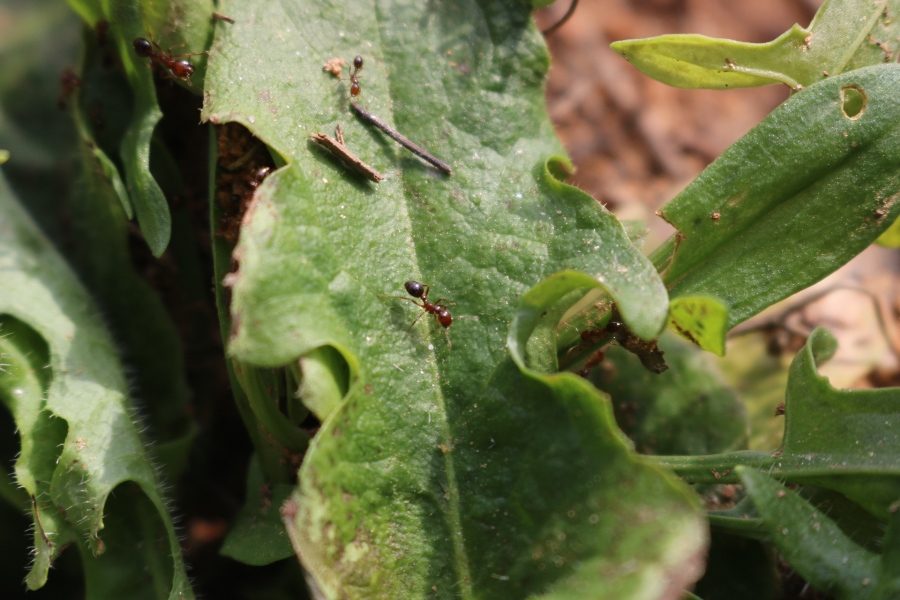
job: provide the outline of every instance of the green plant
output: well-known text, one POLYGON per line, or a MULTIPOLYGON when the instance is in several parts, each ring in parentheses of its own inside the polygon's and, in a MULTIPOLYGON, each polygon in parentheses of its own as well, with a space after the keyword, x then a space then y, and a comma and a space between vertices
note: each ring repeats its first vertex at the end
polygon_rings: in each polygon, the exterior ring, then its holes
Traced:
POLYGON ((894 598, 900 585, 900 391, 836 391, 816 370, 835 350, 832 336, 817 329, 793 361, 787 385, 784 446, 776 452, 748 452, 743 408, 697 347, 722 355, 729 328, 824 277, 878 239, 900 214, 900 75, 896 2, 826 2, 808 30, 797 26, 771 44, 752 45, 683 35, 613 45, 646 73, 678 85, 714 87, 788 83, 797 93, 725 153, 661 212, 679 233, 647 258, 615 217, 565 179, 570 168, 543 107, 542 88, 549 58, 527 2, 248 3, 204 0, 134 3, 69 0, 84 27, 61 5, 11 2, 20 27, 8 37, 0 74, 0 145, 10 152, 0 174, 0 357, 0 395, 18 432, 16 471, 0 481, 11 531, 20 526, 16 509, 31 515, 34 555, 25 583, 30 590, 55 585, 47 570, 67 545, 77 548, 81 566, 63 560, 59 579, 82 581, 88 597, 192 597, 172 514, 216 515, 229 530, 221 554, 258 569, 235 573, 191 546, 186 549, 206 590, 256 597, 305 593, 296 558, 325 597, 678 598, 695 584, 701 597, 721 597, 738 564, 754 564, 753 598, 774 595, 773 549, 814 587, 843 598, 894 598), (451 163, 453 175, 443 176, 352 116, 347 83, 322 72, 323 61, 365 53, 359 102, 451 163), (150 35, 160 48, 203 49, 190 79, 177 81, 134 52, 132 41, 150 35), (362 181, 308 140, 338 126, 352 151, 387 176, 378 184, 362 181), (412 278, 453 300, 453 327, 444 329, 409 303, 393 299, 412 278), (56 66, 80 46, 78 85, 54 113, 56 66), (620 376, 598 371, 589 380, 574 373, 611 340, 630 351, 608 353, 620 376), (242 510, 204 506, 213 489, 246 484, 242 510), (728 511, 703 508, 726 488, 739 495, 728 511), (671 418, 700 395, 708 403, 687 422, 671 418), (659 366, 659 343, 671 370, 655 376, 636 362, 659 366), (228 355, 207 366, 219 333, 228 355), (640 403, 630 422, 622 416, 625 403, 640 403), (233 407, 245 430, 227 426, 233 407), (666 326, 694 343, 661 335, 666 326))

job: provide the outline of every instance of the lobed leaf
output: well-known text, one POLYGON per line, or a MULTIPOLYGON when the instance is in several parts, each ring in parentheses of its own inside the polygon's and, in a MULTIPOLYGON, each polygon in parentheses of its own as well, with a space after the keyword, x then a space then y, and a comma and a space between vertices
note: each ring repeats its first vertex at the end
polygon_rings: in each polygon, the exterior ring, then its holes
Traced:
POLYGON ((817 364, 831 358, 836 348, 836 341, 826 330, 816 329, 792 364, 786 393, 785 412, 784 461, 791 464, 792 478, 838 491, 858 503, 880 519, 886 520, 893 504, 900 498, 900 387, 868 390, 837 390, 830 385, 827 379, 817 373, 817 364))
MULTIPOLYGON (((153 527, 164 532, 165 546, 152 548, 168 567, 166 571, 142 570, 145 565, 132 561, 126 565, 143 573, 130 575, 139 579, 148 576, 159 586, 163 586, 171 599, 191 596, 175 532, 159 488, 159 481, 141 441, 128 405, 126 381, 110 338, 96 317, 96 308, 75 277, 17 203, 4 179, 0 179, 0 201, 5 217, 0 230, 0 283, 6 292, 0 299, 0 313, 5 324, 12 324, 12 334, 8 341, 27 353, 44 344, 49 368, 45 392, 36 396, 34 384, 22 393, 4 383, 4 400, 13 399, 13 418, 22 419, 20 431, 31 439, 22 441, 22 451, 17 462, 23 466, 21 484, 34 501, 38 558, 27 581, 32 588, 40 586, 46 578, 46 570, 60 543, 75 538, 93 557, 103 553, 104 508, 111 493, 123 482, 135 482, 149 506, 140 518, 157 523, 153 527)), ((103 586, 89 588, 89 597, 103 586)), ((30 366, 34 370, 47 368, 42 364, 30 366)), ((135 545, 134 536, 125 538, 135 545)))
MULTIPOLYGON (((817 363, 829 359, 836 347, 836 340, 823 329, 815 329, 791 365, 785 400, 785 428, 782 448, 774 453, 738 452, 692 457, 666 457, 655 460, 657 464, 668 466, 694 483, 735 483, 734 467, 742 465, 767 470, 769 474, 780 479, 837 492, 867 511, 868 515, 857 513, 848 517, 849 522, 876 519, 875 527, 892 520, 900 495, 900 388, 861 390, 837 390, 817 370, 817 363)), ((837 506, 832 511, 850 513, 844 508, 837 506)))
MULTIPOLYGON (((622 598, 674 597, 696 573, 705 537, 694 500, 664 473, 641 467, 611 424, 608 406, 587 383, 567 377, 556 387, 523 375, 508 358, 504 339, 520 295, 535 281, 564 268, 582 269, 589 286, 605 285, 634 332, 655 337, 665 323, 668 302, 655 270, 630 243, 621 225, 594 200, 555 178, 565 162, 547 158, 560 150, 543 108, 541 86, 549 58, 530 19, 528 2, 425 6, 388 0, 373 7, 349 3, 324 8, 291 1, 261 8, 229 1, 220 8, 236 22, 218 25, 210 56, 204 117, 214 122, 238 121, 277 151, 287 164, 262 182, 242 223, 231 307, 234 328, 228 351, 240 361, 278 367, 327 348, 343 358, 342 368, 322 360, 315 366, 349 372, 349 389, 339 405, 326 404, 325 419, 304 458, 297 488, 284 509, 285 523, 298 554, 326 596, 383 597, 414 595, 504 597, 613 590, 622 598), (347 104, 348 83, 321 72, 326 59, 364 55, 360 103, 451 164, 453 174, 446 178, 354 118, 347 104), (330 132, 340 124, 348 147, 386 177, 377 186, 360 180, 306 142, 314 132, 330 132), (429 314, 409 328, 422 309, 395 298, 410 278, 430 284, 430 300, 452 299, 453 325, 445 333, 429 314), (672 526, 662 539, 649 524, 663 510, 672 526), (627 502, 617 486, 626 480, 636 488, 627 502)), ((304 379, 304 389, 327 390, 342 378, 330 372, 322 386, 304 379)), ((317 369, 304 369, 303 378, 318 378, 317 369)))

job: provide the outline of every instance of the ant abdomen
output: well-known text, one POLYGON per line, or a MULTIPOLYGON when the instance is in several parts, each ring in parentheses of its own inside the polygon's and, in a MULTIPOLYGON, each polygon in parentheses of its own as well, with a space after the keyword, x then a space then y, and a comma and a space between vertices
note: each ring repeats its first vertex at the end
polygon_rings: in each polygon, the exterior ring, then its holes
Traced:
POLYGON ((453 321, 452 316, 450 312, 447 308, 442 306, 438 306, 435 314, 438 321, 444 328, 449 328, 453 321))
POLYGON ((171 72, 177 77, 183 79, 189 78, 193 74, 194 68, 190 62, 186 60, 178 60, 180 61, 175 61, 169 65, 171 72))

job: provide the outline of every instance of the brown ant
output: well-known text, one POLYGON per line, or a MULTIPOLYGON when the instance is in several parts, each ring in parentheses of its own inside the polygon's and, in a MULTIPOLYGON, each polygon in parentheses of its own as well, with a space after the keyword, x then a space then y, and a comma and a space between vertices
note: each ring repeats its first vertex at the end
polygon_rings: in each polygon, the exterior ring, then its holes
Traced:
POLYGON ((193 65, 186 59, 177 60, 176 57, 163 51, 155 42, 139 37, 134 40, 133 44, 136 54, 145 58, 150 58, 153 63, 160 65, 167 69, 172 75, 180 79, 185 80, 189 79, 194 71, 193 65))
POLYGON ((67 67, 62 72, 60 76, 60 91, 57 103, 59 109, 65 109, 68 101, 72 96, 76 89, 82 84, 82 80, 72 69, 67 67))
POLYGON ((357 55, 353 61, 353 70, 350 75, 350 93, 353 98, 360 94, 361 90, 358 77, 358 73, 363 67, 364 62, 361 56, 357 55))
POLYGON ((407 300, 420 307, 423 311, 413 322, 410 326, 410 329, 424 314, 430 314, 434 315, 436 321, 445 329, 449 328, 453 321, 449 308, 447 307, 448 301, 442 298, 433 303, 428 300, 429 286, 413 280, 405 282, 404 286, 408 294, 419 301, 409 298, 397 296, 397 298, 407 300))

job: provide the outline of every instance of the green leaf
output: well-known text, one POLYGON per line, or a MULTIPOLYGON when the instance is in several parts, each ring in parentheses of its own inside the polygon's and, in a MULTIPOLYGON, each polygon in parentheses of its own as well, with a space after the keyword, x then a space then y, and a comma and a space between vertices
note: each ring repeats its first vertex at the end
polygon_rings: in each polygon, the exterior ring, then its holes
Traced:
POLYGON ((796 67, 791 62, 798 62, 803 55, 804 41, 810 34, 809 30, 796 25, 773 41, 762 44, 747 43, 693 34, 671 34, 645 39, 616 41, 610 47, 648 76, 676 87, 722 89, 757 86, 773 83, 783 83, 796 90, 802 87, 796 67))
POLYGON ((66 434, 64 423, 42 409, 50 381, 46 367, 50 359, 47 343, 28 325, 9 315, 0 315, 0 399, 9 410, 18 430, 20 450, 15 463, 15 482, 19 487, 6 491, 5 496, 14 506, 31 514, 33 524, 33 561, 26 579, 28 589, 37 589, 45 584, 51 564, 65 545, 75 540, 77 535, 74 529, 57 516, 44 499, 59 456, 59 451, 66 434))
POLYGON ((508 358, 504 339, 520 295, 534 282, 565 268, 584 270, 582 289, 603 284, 636 334, 655 337, 665 323, 668 299, 653 268, 629 242, 620 224, 593 199, 555 179, 564 162, 547 158, 560 150, 543 107, 542 84, 549 60, 525 1, 515 10, 504 2, 424 6, 387 2, 373 10, 353 3, 326 9, 286 1, 259 11, 236 1, 220 8, 239 23, 253 21, 254 27, 220 26, 211 51, 204 116, 214 122, 239 121, 283 156, 286 166, 268 177, 257 190, 242 227, 231 307, 235 330, 228 349, 239 361, 278 367, 319 348, 332 348, 343 357, 350 387, 340 406, 330 408, 303 461, 298 487, 286 509, 288 531, 303 562, 327 596, 390 597, 413 594, 501 596, 607 590, 621 598, 658 597, 695 578, 705 537, 694 500, 664 473, 644 469, 611 424, 609 407, 588 383, 566 376, 557 388, 523 375, 508 358), (361 104, 451 164, 454 173, 446 178, 355 119, 346 102, 347 84, 321 71, 326 59, 364 54, 361 104), (376 186, 362 182, 307 144, 311 133, 330 132, 339 123, 351 150, 387 177, 376 186), (451 299, 454 323, 445 333, 429 314, 409 328, 422 309, 396 298, 409 278, 430 284, 430 300, 451 299), (665 535, 641 525, 660 510, 667 514, 665 535), (626 481, 634 485, 634 498, 616 487, 626 481))
POLYGON ((774 453, 740 452, 698 457, 667 457, 654 460, 658 464, 668 466, 694 483, 735 483, 733 471, 736 464, 764 469, 777 478, 836 491, 852 500, 882 522, 886 522, 895 509, 900 493, 900 387, 866 390, 837 390, 817 372, 817 364, 829 358, 837 345, 835 339, 824 330, 816 328, 791 365, 785 401, 785 429, 782 449, 774 453))
POLYGON ((258 460, 254 457, 250 463, 248 471, 245 502, 221 548, 220 552, 224 555, 244 563, 257 566, 265 565, 293 556, 293 551, 280 515, 280 508, 292 491, 292 486, 283 484, 269 485, 265 482, 258 460))
POLYGON ((841 492, 884 520, 888 517, 890 506, 900 497, 900 388, 864 390, 837 390, 830 385, 827 379, 817 373, 817 365, 831 357, 836 347, 836 340, 824 330, 816 329, 792 364, 786 395, 785 416, 784 459, 792 463, 793 479, 808 482, 841 492))
MULTIPOLYGON (((172 598, 191 596, 180 553, 179 543, 159 489, 160 484, 144 447, 128 405, 126 380, 111 340, 96 316, 97 310, 85 290, 14 199, 4 179, 0 178, 0 206, 4 215, 0 237, 0 286, 6 291, 0 299, 0 315, 15 330, 25 330, 8 341, 33 352, 39 338, 46 346, 47 363, 51 376, 44 395, 35 397, 32 385, 28 408, 13 407, 14 418, 27 410, 20 431, 34 438, 22 443, 21 464, 40 464, 41 478, 24 476, 20 482, 31 496, 39 498, 36 507, 36 535, 53 531, 48 527, 61 519, 93 556, 103 553, 104 507, 110 494, 123 482, 135 482, 153 509, 142 517, 159 521, 168 543, 154 549, 171 567, 163 584, 172 598), (43 420, 55 433, 38 435, 38 424, 43 420), (47 458, 55 456, 51 466, 47 458)), ((49 560, 40 559, 43 551, 39 544, 37 569, 28 579, 32 588, 42 583, 49 560)), ((17 398, 16 388, 7 389, 6 397, 17 398)), ((143 565, 133 561, 130 568, 141 569, 143 565)))
POLYGON ((884 65, 859 70, 824 81, 789 99, 721 156, 663 210, 661 215, 678 229, 678 234, 654 254, 654 260, 662 269, 673 300, 685 296, 710 295, 727 305, 729 328, 779 300, 818 281, 849 260, 878 237, 900 214, 900 152, 900 107, 895 93, 900 81, 900 65, 884 65))
POLYGON ((634 443, 638 451, 644 454, 706 454, 746 448, 748 433, 747 416, 742 404, 732 390, 724 384, 710 356, 674 335, 665 335, 658 340, 669 368, 666 372, 657 374, 647 370, 634 355, 614 345, 605 350, 604 360, 589 378, 602 390, 610 394, 619 425, 634 443))
MULTIPOLYGON (((185 0, 177 2, 154 2, 132 3, 92 0, 68 0, 75 11, 84 18, 89 27, 96 28, 101 19, 108 24, 107 43, 116 49, 127 79, 133 92, 133 102, 130 122, 125 131, 119 150, 130 202, 124 205, 126 212, 130 214, 129 205, 133 207, 143 234, 154 256, 160 256, 168 245, 171 233, 171 217, 165 196, 150 171, 150 146, 154 131, 162 115, 157 102, 153 76, 148 59, 136 55, 132 43, 137 37, 152 38, 165 51, 183 44, 195 51, 205 48, 211 31, 212 2, 208 0, 185 0)), ((196 63, 194 77, 198 82, 202 82, 204 73, 203 61, 195 58, 191 61, 196 63)))
POLYGON ((797 91, 825 78, 858 68, 893 61, 891 47, 900 31, 896 19, 900 4, 895 0, 827 0, 820 8, 808 29, 795 25, 776 39, 766 43, 748 43, 691 34, 683 35, 665 35, 644 39, 613 42, 611 47, 647 75, 675 87, 721 89, 783 83, 797 91))
POLYGON ((861 599, 874 597, 874 589, 879 580, 879 561, 877 555, 867 551, 848 538, 833 521, 797 495, 763 473, 749 468, 738 467, 737 471, 760 516, 770 532, 771 540, 790 565, 818 590, 833 594, 838 598, 861 599))
MULTIPOLYGON (((133 368, 133 383, 144 406, 151 436, 156 442, 155 455, 167 468, 167 476, 176 481, 186 465, 188 451, 196 431, 188 417, 188 386, 185 378, 183 353, 176 329, 158 295, 136 271, 128 241, 128 227, 123 211, 128 209, 128 201, 116 168, 101 149, 89 126, 80 97, 72 97, 72 112, 81 143, 77 147, 80 171, 72 187, 72 196, 67 203, 69 231, 79 240, 69 255, 86 285, 90 288, 115 334, 124 362, 133 368)), ((103 60, 93 38, 88 38, 87 58, 90 62, 83 70, 83 86, 89 89, 99 88, 108 89, 102 80, 108 76, 98 63, 103 60)))
MULTIPOLYGON (((509 333, 508 342, 513 360, 526 379, 514 381, 515 389, 506 393, 518 395, 517 404, 536 414, 543 413, 542 423, 549 424, 561 418, 566 419, 577 432, 577 438, 591 460, 592 477, 602 479, 582 487, 570 480, 581 467, 570 470, 564 464, 566 453, 560 453, 560 464, 548 463, 546 467, 555 471, 553 475, 542 473, 543 477, 557 480, 561 496, 573 493, 564 489, 572 488, 585 495, 590 506, 617 506, 605 514, 597 513, 587 523, 623 519, 629 522, 628 527, 607 538, 604 531, 611 522, 590 531, 568 531, 566 535, 573 536, 591 547, 597 558, 587 560, 573 575, 549 589, 548 597, 612 597, 642 597, 640 589, 649 583, 645 578, 658 568, 667 571, 677 567, 678 560, 665 557, 681 551, 684 568, 690 569, 690 548, 699 541, 697 523, 691 524, 689 505, 684 504, 683 490, 672 480, 648 469, 631 450, 616 426, 608 398, 597 393, 583 379, 570 374, 542 374, 526 366, 525 341, 530 337, 537 322, 534 318, 591 281, 580 273, 562 272, 548 278, 524 294, 509 333), (654 520, 657 526, 665 522, 666 531, 657 530, 656 543, 638 550, 649 531, 636 516, 648 509, 658 516, 654 520), (642 566, 629 575, 613 575, 621 561, 636 561, 642 566), (605 582, 592 582, 586 573, 598 567, 609 574, 605 582), (609 545, 612 541, 630 549, 620 552, 609 545), (652 497, 654 507, 642 505, 652 497)), ((537 452, 536 457, 522 457, 526 471, 538 472, 541 467, 537 454, 554 452, 563 442, 558 436, 553 443, 548 442, 530 451, 532 440, 521 441, 524 452, 537 452)), ((522 493, 511 485, 508 493, 515 495, 522 493)), ((555 346, 549 345, 546 351, 555 355, 555 346)), ((503 425, 498 422, 494 431, 499 431, 503 425)), ((523 475, 516 475, 512 481, 518 481, 523 475)), ((680 585, 686 585, 691 574, 680 585)))
MULTIPOLYGON (((13 102, 15 120, 42 149, 40 154, 9 166, 10 183, 19 197, 27 199, 27 209, 58 246, 95 297, 131 375, 135 395, 142 400, 142 412, 154 442, 154 455, 164 463, 169 479, 177 480, 193 434, 187 414, 187 388, 183 371, 182 354, 171 319, 159 299, 135 269, 128 241, 128 226, 117 204, 129 209, 128 198, 116 167, 101 147, 116 147, 129 117, 130 92, 120 70, 110 68, 110 44, 100 45, 94 31, 84 34, 79 83, 69 94, 61 94, 59 72, 65 68, 73 78, 70 61, 75 54, 81 23, 65 6, 44 0, 22 4, 12 21, 28 22, 34 13, 42 15, 21 39, 15 52, 18 65, 28 64, 21 77, 29 82, 28 102, 13 102), (101 138, 94 137, 94 129, 103 133, 101 138)), ((11 78, 11 90, 0 90, 3 96, 15 101, 23 79, 11 78)))
POLYGON ((900 248, 900 218, 897 218, 887 230, 883 232, 876 241, 880 245, 890 248, 900 248))
POLYGON ((897 596, 900 591, 900 504, 895 503, 892 508, 889 524, 883 540, 883 547, 881 559, 881 578, 877 593, 878 598, 888 599, 897 596))
POLYGON ((728 314, 727 307, 715 298, 704 296, 683 296, 673 299, 670 304, 669 327, 703 349, 714 353, 719 356, 723 356, 725 352, 725 336, 727 332, 727 326, 728 314))

